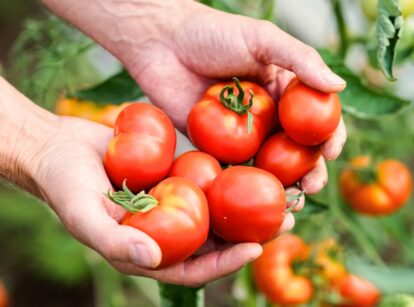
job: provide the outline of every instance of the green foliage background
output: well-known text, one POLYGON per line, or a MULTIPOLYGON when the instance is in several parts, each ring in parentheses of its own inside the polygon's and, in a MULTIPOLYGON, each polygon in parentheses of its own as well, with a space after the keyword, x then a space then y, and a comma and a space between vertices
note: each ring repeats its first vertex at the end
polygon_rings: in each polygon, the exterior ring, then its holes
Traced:
MULTIPOLYGON (((399 51, 396 55, 398 66, 413 62, 414 39, 403 32, 400 44, 386 47, 387 37, 379 30, 375 31, 375 24, 368 25, 373 29, 366 37, 353 37, 346 27, 347 21, 343 13, 346 8, 346 1, 331 0, 332 12, 337 23, 339 41, 337 46, 320 49, 320 53, 332 69, 347 80, 349 88, 341 95, 348 132, 348 140, 341 158, 334 162, 329 162, 329 172, 330 180, 326 189, 314 198, 309 198, 305 209, 296 215, 297 223, 294 231, 310 242, 332 236, 337 238, 346 248, 347 263, 349 270, 363 275, 372 281, 385 293, 414 293, 414 217, 412 200, 399 212, 389 217, 375 219, 359 216, 348 209, 338 194, 338 175, 348 159, 360 154, 371 154, 378 158, 397 158, 414 168, 414 111, 408 100, 399 97, 392 82, 383 80, 381 87, 375 86, 369 75, 351 70, 345 63, 347 52, 353 44, 362 45, 370 59, 371 66, 379 76, 382 70, 391 80, 394 76, 393 65, 395 48, 399 51), (373 54, 372 49, 381 51, 373 54)), ((76 288, 91 288, 87 295, 95 306, 150 306, 160 304, 157 284, 147 279, 123 276, 112 269, 96 254, 83 246, 67 234, 54 214, 43 204, 26 194, 4 185, 0 191, 0 274, 4 278, 12 296, 18 295, 23 276, 34 275, 41 285, 56 284, 71 291, 76 288)), ((21 90, 32 99, 48 109, 52 109, 57 98, 64 95, 91 99, 95 101, 119 103, 143 95, 138 88, 123 71, 116 78, 96 86, 106 78, 91 61, 91 54, 99 49, 92 41, 54 17, 43 15, 35 20, 27 20, 10 54, 10 63, 5 70, 6 76, 21 90)), ((254 290, 248 269, 244 269, 235 277, 225 278, 206 287, 207 306, 266 306, 266 301, 254 290)), ((269 20, 276 22, 275 2, 266 0, 203 0, 204 3, 219 9, 269 20)), ((382 8, 384 19, 396 13, 382 8)), ((383 306, 409 306, 387 304, 387 298, 383 306)), ((391 31, 392 35, 401 36, 398 31, 391 31)), ((405 297, 398 296, 398 300, 405 301, 405 297)), ((44 306, 53 306, 45 301, 44 306)))

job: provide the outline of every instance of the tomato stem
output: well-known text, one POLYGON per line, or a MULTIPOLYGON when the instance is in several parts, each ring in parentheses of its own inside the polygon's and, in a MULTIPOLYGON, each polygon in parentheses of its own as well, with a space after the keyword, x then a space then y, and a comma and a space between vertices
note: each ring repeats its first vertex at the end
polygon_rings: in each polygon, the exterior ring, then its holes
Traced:
POLYGON ((145 191, 142 191, 137 194, 135 194, 129 190, 126 184, 126 178, 123 182, 123 190, 115 192, 108 190, 107 195, 108 198, 115 203, 121 206, 128 211, 132 213, 140 212, 144 213, 149 211, 158 205, 158 200, 153 196, 145 193, 145 191))
POLYGON ((286 198, 286 202, 289 203, 293 201, 296 201, 296 203, 292 206, 290 208, 286 209, 285 213, 288 213, 292 211, 296 208, 299 203, 300 199, 304 194, 304 191, 301 191, 300 193, 296 195, 297 194, 288 194, 286 198))
POLYGON ((239 92, 237 96, 234 94, 234 86, 226 85, 221 91, 219 97, 222 104, 227 108, 235 112, 240 115, 247 114, 248 119, 247 126, 248 133, 250 134, 252 129, 253 120, 253 116, 249 109, 253 106, 253 102, 254 92, 251 90, 249 91, 250 97, 248 104, 244 105, 245 92, 244 91, 240 84, 240 81, 235 77, 232 78, 239 92), (225 97, 226 92, 227 92, 227 96, 225 97))

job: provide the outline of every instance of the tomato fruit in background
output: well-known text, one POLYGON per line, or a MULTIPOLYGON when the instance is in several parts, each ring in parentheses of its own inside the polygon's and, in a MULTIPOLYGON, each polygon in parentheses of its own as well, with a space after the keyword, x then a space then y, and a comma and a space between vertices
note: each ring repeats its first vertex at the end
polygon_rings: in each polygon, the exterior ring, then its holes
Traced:
POLYGON ((275 237, 284 219, 286 206, 286 198, 284 189, 281 183, 275 176, 268 172, 255 167, 245 166, 236 166, 225 169, 221 172, 214 181, 208 193, 208 199, 210 211, 211 225, 213 232, 220 237, 229 242, 235 243, 244 242, 252 242, 263 243, 275 237))
POLYGON ((189 179, 180 177, 172 177, 164 180, 150 190, 148 194, 139 193, 140 197, 134 197, 124 186, 124 191, 109 193, 110 199, 127 209, 134 212, 127 212, 120 224, 131 226, 146 233, 158 243, 162 253, 162 259, 160 265, 156 268, 164 268, 182 261, 192 255, 207 239, 209 228, 209 216, 207 200, 201 189, 189 179), (132 207, 137 210, 131 210, 132 207))
POLYGON ((189 151, 191 152, 186 152, 181 155, 174 161, 169 174, 170 177, 184 177, 189 179, 196 183, 206 194, 211 185, 214 180, 222 170, 222 169, 218 161, 212 156, 206 153, 199 151, 189 151))
POLYGON ((7 307, 9 302, 8 295, 7 291, 1 280, 0 281, 0 307, 7 307))
POLYGON ((103 108, 100 113, 99 119, 99 123, 101 123, 105 125, 113 128, 115 124, 117 118, 123 109, 133 103, 129 103, 127 102, 120 105, 108 105, 104 107, 103 108))
MULTIPOLYGON (((372 20, 376 20, 378 13, 378 0, 361 0, 361 4, 363 11, 368 18, 372 20)), ((406 17, 410 16, 410 15, 414 14, 414 1, 410 0, 400 0, 399 2, 401 11, 403 16, 406 17)))
POLYGON ((338 290, 341 296, 345 299, 345 303, 340 306, 347 307, 368 307, 375 306, 378 302, 380 298, 380 293, 378 289, 371 283, 367 280, 361 277, 354 275, 350 274, 341 281, 338 286, 338 290))
POLYGON ((312 298, 314 290, 311 280, 308 277, 296 274, 293 268, 293 263, 307 260, 310 256, 310 247, 298 236, 291 234, 285 234, 264 245, 263 249, 263 254, 253 262, 252 267, 253 278, 257 287, 266 297, 273 304, 289 305, 304 304, 310 302, 312 298))
POLYGON ((259 151, 255 160, 255 165, 260 168, 270 172, 278 178, 285 187, 292 185, 302 178, 307 173, 314 168, 320 156, 320 152, 318 147, 305 146, 297 143, 290 139, 283 131, 270 137, 262 146, 259 151))
POLYGON ((344 266, 343 252, 341 248, 336 240, 332 238, 327 238, 320 242, 315 245, 313 249, 315 263, 318 267, 321 275, 330 285, 335 285, 341 280, 348 275, 345 265, 344 266))
POLYGON ((249 82, 240 82, 235 78, 236 88, 220 83, 209 88, 199 102, 195 104, 189 115, 187 123, 187 130, 189 137, 194 145, 202 151, 208 153, 223 162, 233 164, 241 163, 249 160, 255 155, 264 139, 274 127, 276 123, 276 108, 273 100, 265 90, 256 84, 249 82), (250 97, 244 93, 250 91, 250 97), (249 115, 251 122, 251 126, 249 126, 249 115))
POLYGON ((125 179, 129 187, 134 192, 138 192, 150 188, 167 176, 173 161, 176 143, 176 136, 174 126, 166 114, 158 108, 152 105, 143 103, 135 103, 126 107, 120 114, 115 124, 115 137, 109 142, 107 151, 104 158, 104 165, 109 178, 114 185, 120 188, 125 179))
POLYGON ((337 94, 324 93, 307 86, 295 78, 291 82, 284 91, 279 103, 279 119, 284 130, 288 136, 296 142, 305 145, 319 145, 328 139, 334 132, 339 124, 341 116, 341 103, 337 94))
POLYGON ((400 209, 409 198, 411 194, 412 186, 412 180, 409 169, 402 163, 396 160, 385 160, 380 162, 376 165, 372 165, 371 157, 365 156, 361 156, 353 159, 349 165, 354 169, 345 169, 342 173, 340 179, 340 189, 343 197, 348 205, 357 212, 364 214, 376 216, 391 214, 400 209))

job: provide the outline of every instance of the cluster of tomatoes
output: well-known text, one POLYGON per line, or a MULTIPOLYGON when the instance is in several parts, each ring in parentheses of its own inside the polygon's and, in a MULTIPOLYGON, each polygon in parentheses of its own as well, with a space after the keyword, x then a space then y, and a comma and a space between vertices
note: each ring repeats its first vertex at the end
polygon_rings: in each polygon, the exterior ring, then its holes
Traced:
POLYGON ((366 307, 375 306, 381 297, 378 289, 366 279, 347 272, 343 260, 342 250, 334 239, 327 239, 317 244, 308 245, 298 236, 291 234, 285 234, 264 245, 264 252, 258 259, 253 262, 252 269, 254 280, 258 288, 272 304, 291 305, 306 304, 312 302, 318 303, 318 306, 338 306, 357 307, 362 306, 366 307))
POLYGON ((240 82, 234 78, 234 87, 222 83, 211 86, 200 101, 194 105, 188 117, 187 130, 190 140, 200 150, 185 153, 175 159, 176 136, 173 124, 165 113, 153 105, 142 103, 131 104, 121 111, 114 125, 114 138, 110 141, 104 160, 104 165, 109 178, 118 191, 107 193, 110 199, 128 210, 121 223, 134 227, 150 235, 160 246, 162 254, 161 268, 184 260, 195 252, 206 240, 210 229, 218 236, 229 242, 267 242, 276 236, 285 216, 286 198, 284 187, 294 184, 315 165, 320 156, 319 145, 328 139, 337 127, 341 116, 341 105, 337 95, 322 93, 306 86, 296 79, 288 86, 276 110, 276 104, 264 89, 251 82, 240 82), (318 113, 318 117, 303 111, 309 108, 318 113), (252 166, 241 165, 255 158, 252 166), (276 127, 278 117, 283 128, 276 127))
POLYGON ((397 160, 386 160, 375 162, 368 156, 359 156, 354 158, 346 169, 342 173, 340 179, 340 189, 343 197, 347 204, 354 210, 359 213, 371 216, 382 216, 392 214, 401 208, 407 201, 411 195, 412 187, 412 179, 409 169, 401 162, 397 160))
POLYGON ((78 117, 97 122, 105 125, 111 127, 113 127, 117 117, 122 110, 131 103, 124 103, 120 105, 106 105, 102 106, 95 103, 91 101, 80 100, 73 98, 62 98, 57 101, 54 112, 59 115, 72 116, 78 117))

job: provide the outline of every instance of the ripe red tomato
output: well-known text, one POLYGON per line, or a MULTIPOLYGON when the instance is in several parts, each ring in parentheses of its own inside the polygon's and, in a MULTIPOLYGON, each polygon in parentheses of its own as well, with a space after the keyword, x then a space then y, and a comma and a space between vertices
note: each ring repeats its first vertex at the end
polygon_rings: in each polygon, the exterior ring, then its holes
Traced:
POLYGON ((371 159, 367 156, 361 156, 353 159, 350 164, 355 169, 345 169, 342 173, 340 179, 340 188, 342 195, 347 203, 356 211, 363 214, 377 216, 390 214, 400 209, 409 198, 412 190, 412 180, 409 169, 402 163, 396 160, 385 160, 379 163, 374 168, 371 164, 371 159), (364 174, 368 171, 371 178, 363 178, 364 174))
POLYGON ((278 178, 285 187, 294 184, 299 180, 307 173, 314 168, 320 156, 320 152, 318 147, 305 146, 297 143, 290 139, 285 133, 281 132, 269 138, 260 149, 255 161, 256 166, 270 172, 278 178))
POLYGON ((143 103, 135 103, 126 107, 120 114, 115 124, 115 136, 110 142, 104 160, 104 165, 107 173, 112 183, 117 187, 121 187, 124 180, 126 179, 129 188, 135 192, 150 188, 163 179, 168 173, 172 164, 174 156, 176 143, 176 138, 174 126, 166 114, 158 108, 152 105, 143 103))
POLYGON ((307 86, 295 78, 288 86, 282 96, 279 103, 279 119, 283 128, 289 137, 300 144, 307 145, 317 145, 322 143, 328 139, 333 133, 339 124, 341 116, 341 104, 338 95, 325 93, 318 91, 307 86))
POLYGON ((227 241, 232 243, 247 242, 254 242, 263 243, 275 237, 284 219, 286 206, 286 198, 284 188, 277 178, 268 172, 255 167, 243 166, 235 166, 226 169, 220 173, 214 181, 208 193, 208 198, 210 210, 211 224, 213 232, 227 241))
POLYGON ((365 279, 362 278, 355 275, 350 274, 343 279, 339 284, 339 291, 341 295, 346 301, 346 302, 340 306, 347 307, 370 307, 375 306, 378 302, 380 297, 380 293, 378 289, 371 283, 365 279))
POLYGON ((223 83, 217 84, 208 89, 206 93, 190 112, 187 123, 187 132, 193 144, 201 150, 208 153, 223 162, 234 164, 241 163, 249 160, 255 155, 264 139, 274 127, 276 123, 276 114, 275 105, 272 99, 264 89, 254 83, 248 82, 240 82, 236 79, 236 90, 231 86, 227 86, 223 83), (249 109, 249 100, 243 91, 250 91, 254 92, 254 96, 251 107, 249 109), (249 117, 247 112, 251 113, 252 124, 250 134, 248 128, 249 117))
POLYGON ((3 284, 1 280, 0 281, 0 307, 6 307, 10 304, 7 303, 9 302, 8 298, 8 294, 6 289, 3 284))
MULTIPOLYGON (((144 212, 127 212, 121 223, 138 229, 146 233, 158 243, 162 253, 162 259, 158 268, 162 268, 170 266, 184 260, 193 254, 207 239, 209 228, 209 216, 207 200, 201 189, 193 182, 187 178, 177 177, 172 177, 164 180, 150 190, 149 195, 141 195, 141 200, 136 200, 136 207, 142 206, 144 202, 151 207, 145 207, 144 212)), ((112 200, 129 210, 134 206, 130 196, 126 201, 127 193, 122 191, 118 192, 110 193, 109 196, 112 200)))
POLYGON ((310 258, 310 247, 298 236, 291 234, 285 234, 264 245, 264 250, 262 255, 252 263, 252 271, 255 282, 258 288, 272 304, 291 305, 305 304, 311 301, 314 290, 311 280, 305 276, 296 274, 293 268, 293 263, 299 263, 310 258))
POLYGON ((208 154, 200 151, 191 151, 182 154, 175 160, 171 168, 169 175, 171 177, 175 176, 188 178, 194 182, 206 193, 214 180, 222 170, 222 169, 219 163, 215 158, 208 154))

